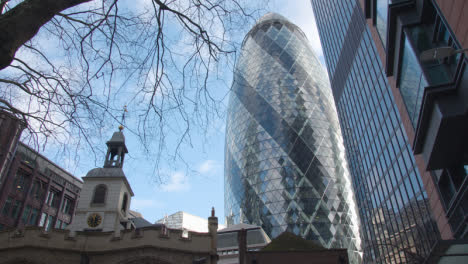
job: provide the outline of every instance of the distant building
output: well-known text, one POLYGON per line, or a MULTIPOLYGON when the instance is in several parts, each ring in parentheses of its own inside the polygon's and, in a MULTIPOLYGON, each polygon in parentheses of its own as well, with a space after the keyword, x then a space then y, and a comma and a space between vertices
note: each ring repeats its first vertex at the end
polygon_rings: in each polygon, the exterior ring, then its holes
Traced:
POLYGON ((217 246, 217 250, 219 257, 218 264, 239 264, 240 252, 241 247, 242 249, 242 242, 239 238, 242 232, 246 235, 245 244, 246 251, 257 251, 263 248, 270 242, 270 238, 268 236, 261 227, 247 224, 240 223, 242 224, 232 225, 224 229, 218 230, 217 240, 218 242, 217 246))
MULTIPOLYGON (((155 222, 158 224, 163 224, 169 228, 176 229, 192 231, 197 232, 208 232, 208 222, 206 218, 199 217, 188 213, 183 211, 180 211, 165 217, 155 222)), ((225 227, 224 225, 218 224, 218 229, 221 229, 225 227)))
POLYGON ((149 227, 152 226, 160 226, 163 224, 153 224, 151 223, 142 216, 142 214, 135 211, 129 210, 128 218, 133 224, 135 228, 149 227))
POLYGON ((3 162, 0 168, 2 175, 0 189, 0 230, 8 228, 22 228, 26 226, 39 226, 48 230, 52 228, 64 229, 73 219, 76 204, 82 185, 81 181, 28 146, 18 141, 22 123, 11 114, 0 112, 0 119, 1 124, 0 133, 0 158, 3 162))

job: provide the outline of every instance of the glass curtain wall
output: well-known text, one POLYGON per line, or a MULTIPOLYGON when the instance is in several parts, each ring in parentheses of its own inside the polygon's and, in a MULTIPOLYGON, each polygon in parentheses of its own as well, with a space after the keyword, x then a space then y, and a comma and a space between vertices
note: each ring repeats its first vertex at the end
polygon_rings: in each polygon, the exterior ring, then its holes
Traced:
POLYGON ((245 38, 235 74, 229 103, 225 153, 225 210, 227 218, 234 223, 245 222, 261 226, 272 239, 285 231, 292 232, 307 239, 314 240, 327 247, 349 248, 351 262, 360 263, 360 244, 357 214, 336 111, 326 73, 315 54, 313 53, 303 32, 284 18, 275 14, 268 14, 259 20, 245 38))
POLYGON ((377 13, 376 20, 376 27, 382 42, 383 46, 386 47, 387 31, 387 26, 388 6, 390 1, 388 0, 377 0, 376 3, 376 15, 377 13))
POLYGON ((391 91, 382 65, 361 8, 356 0, 311 0, 324 52, 325 57, 340 57, 334 69, 327 65, 343 135, 361 222, 361 233, 365 263, 412 263, 417 258, 424 258, 429 254, 432 247, 438 239, 438 233, 427 204, 427 196, 422 186, 422 182, 391 91), (337 10, 352 10, 351 19, 342 21, 338 18, 343 12, 327 13, 330 8, 337 10), (340 34, 342 28, 348 28, 344 43, 334 41, 335 36, 340 34), (346 24, 329 24, 329 21, 341 21, 346 24))

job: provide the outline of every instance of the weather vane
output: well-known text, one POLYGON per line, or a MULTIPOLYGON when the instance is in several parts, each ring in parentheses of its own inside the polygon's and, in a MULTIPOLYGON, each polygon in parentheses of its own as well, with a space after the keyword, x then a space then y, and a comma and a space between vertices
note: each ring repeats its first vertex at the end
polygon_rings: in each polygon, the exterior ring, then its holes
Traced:
POLYGON ((123 125, 125 124, 125 115, 128 111, 127 112, 127 107, 128 106, 124 105, 122 116, 121 123, 121 125, 119 125, 119 130, 122 131, 124 127, 123 125))

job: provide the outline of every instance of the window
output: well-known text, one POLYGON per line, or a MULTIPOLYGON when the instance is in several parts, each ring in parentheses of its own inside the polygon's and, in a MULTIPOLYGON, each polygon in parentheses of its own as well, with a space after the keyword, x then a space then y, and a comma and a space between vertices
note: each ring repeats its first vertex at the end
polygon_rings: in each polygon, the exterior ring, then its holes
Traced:
POLYGON ((55 227, 57 229, 61 229, 62 221, 58 219, 56 222, 55 227))
POLYGON ((30 207, 32 206, 27 205, 29 206, 26 206, 23 212, 22 218, 22 222, 26 224, 28 220, 29 216, 30 213, 32 208, 30 207))
MULTIPOLYGON (((414 44, 415 49, 418 54, 426 50, 437 47, 447 46, 451 46, 458 50, 458 48, 442 20, 438 16, 428 21, 434 22, 430 24, 423 24, 408 28, 408 34, 414 44)), ((436 85, 449 82, 452 80, 456 71, 457 65, 461 57, 461 53, 438 61, 436 59, 435 61, 421 62, 429 82, 432 85, 436 85)))
POLYGON ((43 199, 46 191, 45 186, 46 184, 39 180, 35 180, 31 189, 30 194, 34 199, 41 200, 43 199))
POLYGON ((101 204, 105 203, 106 193, 107 193, 107 189, 106 185, 101 184, 96 187, 93 198, 92 203, 97 204, 101 204))
POLYGON ((387 22, 388 4, 388 0, 377 0, 376 10, 377 12, 376 23, 376 27, 383 44, 384 48, 386 46, 387 30, 387 22))
POLYGON ((5 202, 4 206, 2 210, 2 215, 6 216, 9 215, 10 210, 12 205, 12 198, 10 197, 9 196, 5 202))
POLYGON ((43 227, 44 226, 45 226, 47 219, 47 215, 46 213, 42 213, 41 218, 39 224, 39 226, 43 227))
POLYGON ((452 201, 452 200, 457 194, 460 190, 460 187, 464 184, 462 184, 467 176, 466 165, 462 165, 458 166, 455 166, 447 169, 442 172, 442 174, 439 178, 438 183, 438 187, 445 203, 445 205, 448 209, 452 201))
POLYGON ((123 213, 124 212, 125 213, 127 208, 128 198, 128 196, 126 192, 123 197, 122 205, 121 209, 123 213))
POLYGON ((28 225, 34 226, 35 224, 36 226, 37 219, 39 214, 39 210, 37 209, 32 209, 31 215, 29 219, 28 225))
POLYGON ((21 204, 22 205, 21 201, 15 201, 14 204, 11 214, 11 216, 14 220, 15 219, 17 218, 21 208, 21 204))
POLYGON ((402 54, 402 61, 401 65, 399 81, 400 91, 406 106, 409 115, 411 120, 414 127, 416 127, 418 121, 422 99, 425 87, 429 85, 423 73, 421 66, 419 65, 417 57, 407 37, 405 37, 404 48, 402 54))
POLYGON ((45 230, 48 231, 53 227, 54 220, 55 218, 53 216, 49 215, 47 221, 47 222, 45 230))
POLYGON ((26 175, 24 172, 18 171, 14 179, 14 182, 12 186, 13 190, 15 190, 18 192, 22 192, 27 191, 31 179, 30 175, 26 175))
POLYGON ((60 193, 57 191, 53 189, 50 189, 48 193, 46 204, 54 208, 58 208, 58 207, 60 203, 60 193))
POLYGON ((62 208, 62 212, 66 214, 69 214, 69 216, 72 212, 72 207, 74 203, 75 202, 71 199, 67 197, 65 197, 63 203, 62 208))

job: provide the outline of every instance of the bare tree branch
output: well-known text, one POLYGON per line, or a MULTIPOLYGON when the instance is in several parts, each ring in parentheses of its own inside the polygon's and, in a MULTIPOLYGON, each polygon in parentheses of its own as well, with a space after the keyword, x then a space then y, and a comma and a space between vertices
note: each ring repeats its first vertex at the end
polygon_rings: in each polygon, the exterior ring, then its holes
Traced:
POLYGON ((241 38, 260 15, 261 2, 252 3, 241 0, 141 0, 136 7, 133 1, 119 0, 26 0, 5 9, 8 0, 0 0, 0 6, 5 12, 0 13, 0 108, 16 113, 28 122, 28 133, 38 146, 53 141, 64 145, 74 138, 76 144, 83 142, 95 153, 102 131, 112 125, 121 122, 119 115, 124 105, 128 106, 130 118, 126 121, 127 130, 140 141, 141 146, 157 161, 163 153, 173 159, 181 159, 180 151, 183 146, 192 147, 192 131, 207 131, 210 121, 221 115, 222 101, 227 94, 218 94, 217 88, 222 82, 221 70, 234 65, 241 38), (175 142, 168 143, 168 138, 175 142))
MULTIPOLYGON (((59 12, 79 4, 90 1, 91 0, 27 0, 22 2, 4 14, 1 15, 0 20, 0 70, 8 66, 12 61, 17 50, 29 40, 36 35, 40 28, 49 21, 59 12)), ((7 1, 2 1, 0 7, 3 9, 7 1)))

